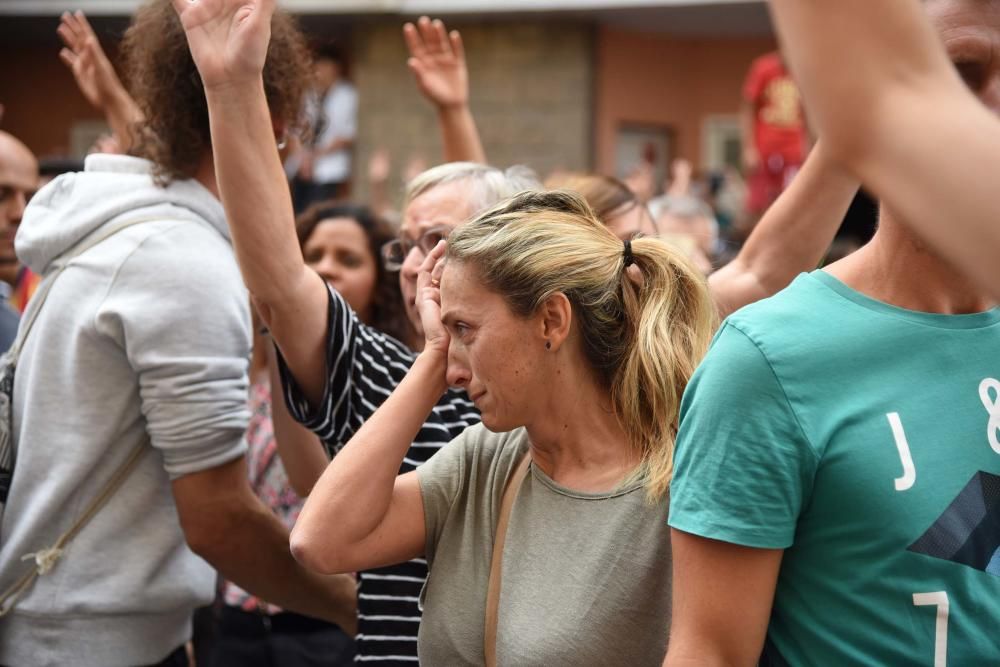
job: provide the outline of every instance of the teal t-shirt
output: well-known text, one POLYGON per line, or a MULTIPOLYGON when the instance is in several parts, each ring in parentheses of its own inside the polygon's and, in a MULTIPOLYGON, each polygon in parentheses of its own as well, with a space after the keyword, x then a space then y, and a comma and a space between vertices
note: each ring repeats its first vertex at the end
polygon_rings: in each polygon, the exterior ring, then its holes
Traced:
POLYGON ((765 649, 776 665, 1000 665, 1000 308, 977 314, 949 316, 903 310, 865 297, 821 270, 800 277, 782 293, 737 312, 726 321, 684 395, 671 491, 670 526, 685 532, 751 547, 785 549, 765 649))

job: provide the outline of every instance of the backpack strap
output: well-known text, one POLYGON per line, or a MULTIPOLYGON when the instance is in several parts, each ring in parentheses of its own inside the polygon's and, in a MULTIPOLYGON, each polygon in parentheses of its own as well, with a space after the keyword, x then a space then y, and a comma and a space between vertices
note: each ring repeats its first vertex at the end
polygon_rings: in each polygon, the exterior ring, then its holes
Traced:
POLYGON ((530 453, 526 451, 508 480, 503 493, 494 541, 487 593, 484 638, 484 658, 486 667, 496 667, 496 662, 498 612, 502 574, 503 550, 512 507, 525 478, 528 474, 531 461, 530 453))
POLYGON ((16 363, 25 340, 33 325, 56 279, 68 266, 71 261, 112 236, 130 227, 143 223, 168 220, 161 216, 152 216, 128 220, 108 227, 103 226, 84 238, 54 260, 42 283, 32 298, 24 320, 18 330, 17 336, 8 354, 16 363))
MULTIPOLYGON (((22 556, 21 561, 34 560, 34 567, 17 580, 0 595, 0 618, 8 614, 37 578, 48 573, 56 564, 62 555, 66 546, 103 507, 124 483, 149 447, 150 441, 147 434, 113 473, 99 493, 73 523, 56 541, 52 546, 22 556)), ((143 223, 170 220, 161 216, 149 216, 124 221, 110 226, 100 228, 83 239, 57 258, 53 263, 42 284, 32 299, 15 341, 6 356, 16 366, 23 345, 55 281, 73 260, 92 248, 125 229, 143 223)), ((13 449, 9 453, 12 459, 13 449)))
POLYGON ((26 592, 38 577, 48 573, 55 565, 62 555, 65 547, 100 510, 117 491, 135 468, 141 457, 148 449, 149 440, 147 435, 132 451, 126 460, 119 466, 100 492, 81 515, 76 520, 71 527, 60 536, 52 546, 23 556, 22 561, 34 560, 35 566, 16 581, 0 595, 0 618, 9 613, 22 595, 26 592))

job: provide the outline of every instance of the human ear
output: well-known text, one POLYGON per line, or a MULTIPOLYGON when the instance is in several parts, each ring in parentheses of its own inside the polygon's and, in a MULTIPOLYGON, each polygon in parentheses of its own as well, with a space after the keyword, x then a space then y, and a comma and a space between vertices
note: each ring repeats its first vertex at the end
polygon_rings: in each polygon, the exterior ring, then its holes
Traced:
POLYGON ((558 351, 569 335, 572 318, 572 305, 564 293, 556 293, 544 301, 539 309, 540 329, 544 339, 543 344, 547 350, 558 351))

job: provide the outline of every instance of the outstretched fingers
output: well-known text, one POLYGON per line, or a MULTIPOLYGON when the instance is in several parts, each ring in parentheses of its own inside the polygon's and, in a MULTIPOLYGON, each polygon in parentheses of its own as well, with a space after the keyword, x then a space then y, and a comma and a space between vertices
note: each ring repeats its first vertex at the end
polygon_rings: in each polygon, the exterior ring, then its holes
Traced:
POLYGON ((444 23, 439 18, 432 21, 433 34, 436 50, 443 55, 452 55, 452 50, 451 45, 444 23))
POLYGON ((76 53, 69 48, 62 48, 59 53, 60 58, 70 69, 74 68, 79 58, 76 53))
POLYGON ((409 22, 403 25, 403 33, 405 42, 412 58, 420 59, 426 56, 426 48, 416 26, 409 22))
POLYGON ((465 61, 465 53, 464 44, 460 33, 456 30, 452 30, 449 34, 449 39, 452 51, 456 59, 463 62, 465 61))
POLYGON ((65 45, 74 52, 79 50, 82 42, 82 40, 78 34, 72 19, 72 15, 67 12, 61 16, 60 24, 57 28, 57 34, 65 45))

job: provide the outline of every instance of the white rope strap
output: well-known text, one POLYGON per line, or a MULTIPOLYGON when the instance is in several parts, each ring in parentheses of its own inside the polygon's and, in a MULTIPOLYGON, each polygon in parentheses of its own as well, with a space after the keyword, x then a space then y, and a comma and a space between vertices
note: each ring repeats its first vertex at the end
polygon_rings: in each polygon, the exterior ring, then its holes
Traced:
MULTIPOLYGON (((34 561, 34 567, 11 585, 0 596, 0 617, 7 615, 21 597, 39 576, 43 576, 53 569, 63 554, 65 547, 115 493, 135 467, 143 453, 148 449, 149 441, 147 437, 136 447, 114 473, 100 493, 67 531, 61 535, 53 546, 23 555, 21 561, 34 561)), ((56 260, 52 275, 34 297, 12 348, 13 358, 17 360, 25 340, 35 321, 55 280, 68 267, 69 262, 105 240, 129 227, 148 222, 170 220, 161 216, 149 216, 125 221, 97 231, 84 239, 56 260)))
POLYGON ((21 561, 34 560, 35 566, 0 595, 0 617, 5 616, 38 577, 50 572, 62 555, 65 547, 107 502, 121 486, 136 466, 142 456, 149 448, 149 441, 145 437, 142 442, 132 450, 129 456, 118 468, 98 495, 68 530, 61 535, 52 546, 22 556, 21 561))

